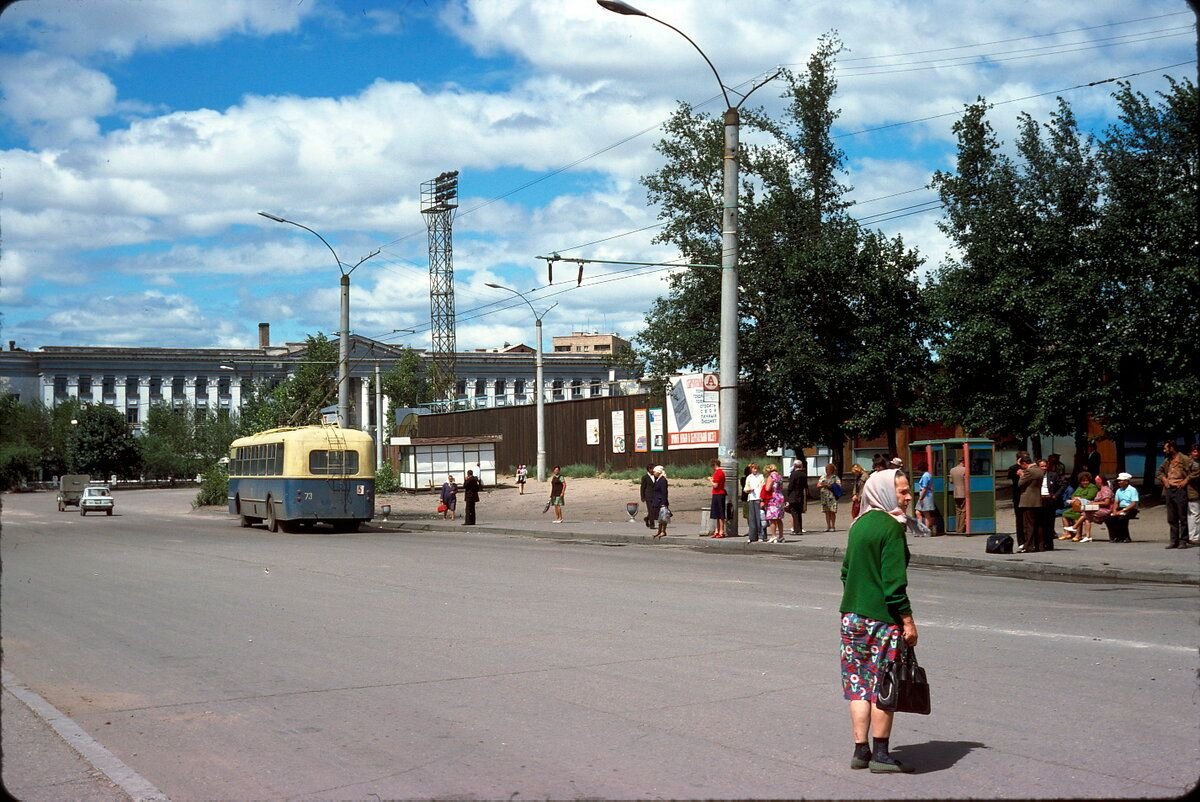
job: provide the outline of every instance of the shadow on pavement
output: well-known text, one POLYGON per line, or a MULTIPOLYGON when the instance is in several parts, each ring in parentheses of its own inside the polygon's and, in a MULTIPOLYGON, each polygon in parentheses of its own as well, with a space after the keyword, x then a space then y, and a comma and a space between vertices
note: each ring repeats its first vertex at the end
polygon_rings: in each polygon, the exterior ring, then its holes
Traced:
POLYGON ((985 749, 989 747, 979 742, 955 741, 929 741, 924 743, 896 746, 891 749, 892 754, 901 761, 915 767, 917 773, 927 773, 949 769, 975 749, 985 749))

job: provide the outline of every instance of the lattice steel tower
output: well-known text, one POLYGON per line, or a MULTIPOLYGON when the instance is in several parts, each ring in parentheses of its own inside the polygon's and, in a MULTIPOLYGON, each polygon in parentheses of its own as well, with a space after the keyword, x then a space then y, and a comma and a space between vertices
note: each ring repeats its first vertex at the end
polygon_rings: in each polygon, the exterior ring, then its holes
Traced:
POLYGON ((444 380, 450 380, 448 397, 452 397, 455 372, 456 342, 452 236, 453 217, 457 208, 458 171, 448 171, 421 185, 421 211, 426 220, 428 232, 432 349, 432 372, 444 380))

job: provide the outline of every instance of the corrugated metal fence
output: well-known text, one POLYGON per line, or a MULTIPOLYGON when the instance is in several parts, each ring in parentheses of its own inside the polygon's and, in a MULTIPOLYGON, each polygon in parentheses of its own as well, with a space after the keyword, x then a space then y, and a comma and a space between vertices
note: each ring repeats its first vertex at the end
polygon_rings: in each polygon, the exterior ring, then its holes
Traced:
MULTIPOLYGON (((651 461, 668 466, 704 464, 716 456, 716 448, 652 452, 634 452, 634 410, 664 406, 664 398, 647 395, 605 397, 547 403, 544 408, 547 472, 555 465, 589 464, 601 469, 622 470, 644 466, 651 461), (614 453, 613 411, 623 411, 624 417, 624 440, 624 452, 614 453), (599 445, 588 445, 588 420, 599 420, 599 445)), ((498 434, 504 439, 496 445, 496 470, 508 474, 518 463, 525 463, 533 475, 537 460, 536 404, 449 413, 424 415, 418 418, 417 438, 498 434)))

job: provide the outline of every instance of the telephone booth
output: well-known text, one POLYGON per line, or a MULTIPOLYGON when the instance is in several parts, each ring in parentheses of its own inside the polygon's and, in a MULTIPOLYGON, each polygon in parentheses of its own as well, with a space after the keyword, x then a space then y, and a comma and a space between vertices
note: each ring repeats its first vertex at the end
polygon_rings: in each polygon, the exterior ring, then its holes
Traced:
POLYGON ((928 466, 931 473, 935 506, 947 532, 954 532, 958 527, 950 471, 962 457, 966 470, 967 498, 966 504, 967 534, 988 534, 997 532, 994 461, 994 444, 992 440, 968 438, 914 441, 909 446, 910 476, 914 486, 928 466))

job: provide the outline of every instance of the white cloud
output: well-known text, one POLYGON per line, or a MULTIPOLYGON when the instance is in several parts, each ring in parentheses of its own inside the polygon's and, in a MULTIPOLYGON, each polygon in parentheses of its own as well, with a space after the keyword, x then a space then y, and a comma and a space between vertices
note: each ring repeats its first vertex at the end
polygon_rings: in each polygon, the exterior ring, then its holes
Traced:
POLYGON ((112 113, 116 103, 116 88, 108 77, 100 72, 83 66, 71 59, 52 56, 41 53, 28 53, 16 58, 0 57, 0 118, 6 117, 25 134, 35 147, 57 148, 78 140, 93 139, 100 130, 95 118, 112 113))

